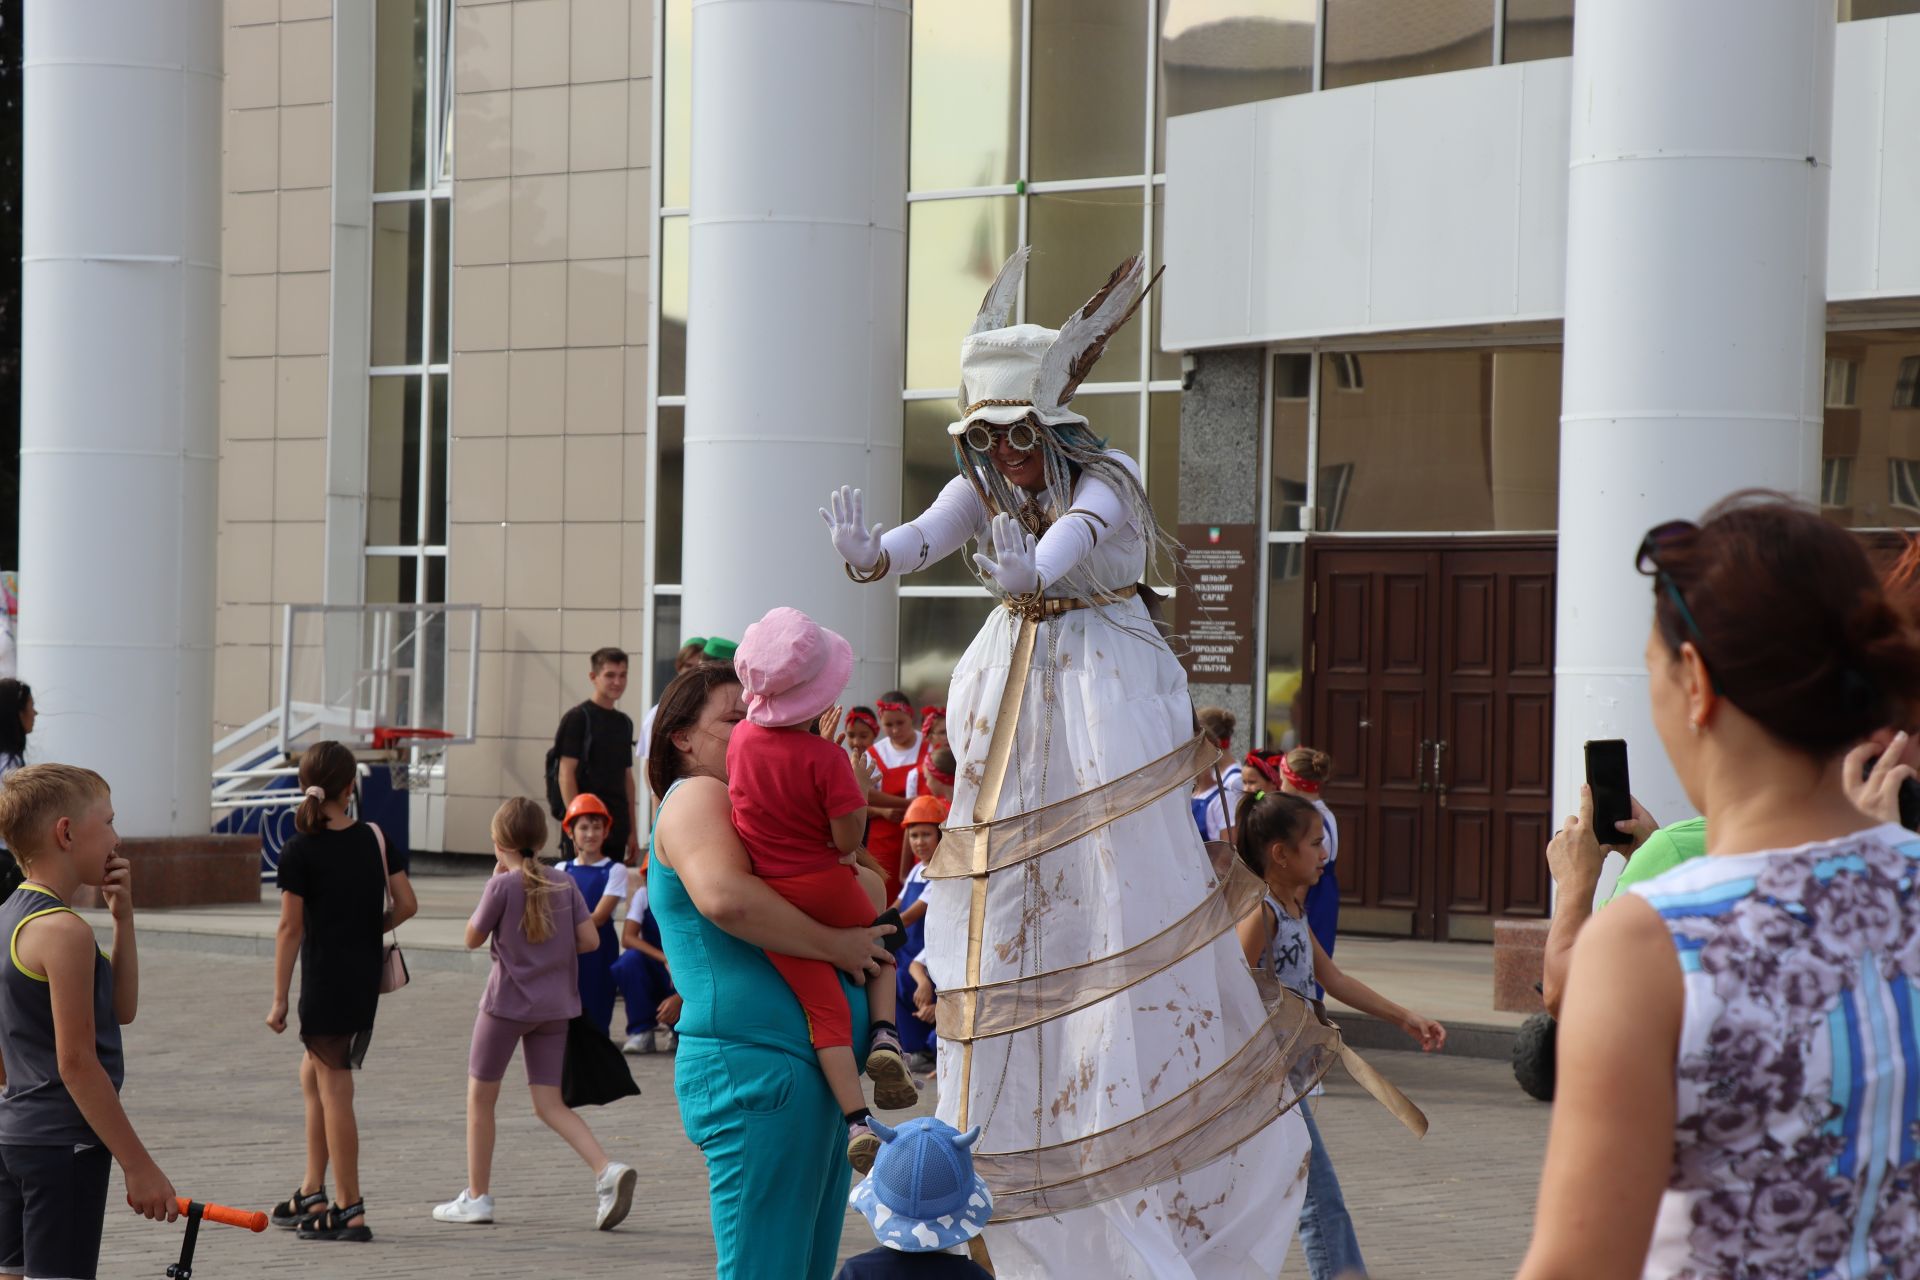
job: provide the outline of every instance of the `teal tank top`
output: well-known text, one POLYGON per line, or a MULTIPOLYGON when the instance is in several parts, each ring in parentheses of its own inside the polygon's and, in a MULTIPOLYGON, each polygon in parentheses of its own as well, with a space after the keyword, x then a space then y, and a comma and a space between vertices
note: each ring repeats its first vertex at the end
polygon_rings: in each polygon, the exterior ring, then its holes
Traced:
MULTIPOLYGON (((685 1004, 675 1029, 685 1050, 702 1048, 701 1040, 744 1043, 778 1050, 811 1062, 816 1059, 805 1016, 795 996, 762 950, 714 926, 697 910, 676 870, 655 858, 648 859, 648 903, 657 923, 673 981, 685 1004)), ((866 992, 840 976, 848 1000, 857 1046, 864 1043, 869 1013, 866 992)), ((656 812, 650 846, 657 848, 657 818, 681 783, 673 783, 656 812)))

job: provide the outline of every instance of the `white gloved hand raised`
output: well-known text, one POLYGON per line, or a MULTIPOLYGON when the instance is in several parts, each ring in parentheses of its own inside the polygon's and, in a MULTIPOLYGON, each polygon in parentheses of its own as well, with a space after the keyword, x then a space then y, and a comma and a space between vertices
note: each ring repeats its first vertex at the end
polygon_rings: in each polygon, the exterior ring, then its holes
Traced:
POLYGON ((1035 559, 1036 540, 1010 514, 1002 513, 995 516, 990 531, 993 556, 977 552, 973 559, 980 571, 1010 595, 1030 594, 1040 589, 1039 575, 1035 559))
POLYGON ((876 522, 870 529, 865 526, 862 490, 844 486, 829 495, 829 508, 820 508, 820 514, 829 529, 833 546, 847 564, 863 573, 870 571, 879 563, 882 554, 881 533, 885 525, 876 522))

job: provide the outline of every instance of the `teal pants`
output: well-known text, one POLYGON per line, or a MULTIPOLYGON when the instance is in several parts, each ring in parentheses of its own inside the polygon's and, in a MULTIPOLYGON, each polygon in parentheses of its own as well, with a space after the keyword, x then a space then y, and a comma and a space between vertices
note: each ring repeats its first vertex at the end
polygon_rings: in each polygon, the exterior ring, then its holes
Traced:
POLYGON ((675 1088, 686 1136, 701 1149, 708 1165, 712 1225, 717 1253, 716 1274, 721 1280, 829 1280, 835 1273, 852 1171, 846 1160, 846 1124, 816 1063, 773 1049, 727 1041, 682 1038, 675 1059, 675 1088))

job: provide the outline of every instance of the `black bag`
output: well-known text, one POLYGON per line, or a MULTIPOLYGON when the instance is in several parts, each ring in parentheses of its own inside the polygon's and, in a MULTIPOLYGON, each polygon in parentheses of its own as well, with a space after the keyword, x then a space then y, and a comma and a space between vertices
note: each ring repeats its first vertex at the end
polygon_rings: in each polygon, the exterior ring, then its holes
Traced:
MULTIPOLYGON (((562 756, 560 741, 561 730, 557 730, 555 742, 545 756, 545 777, 550 813, 557 820, 564 820, 566 805, 560 783, 560 763, 562 756)), ((579 792, 584 793, 590 790, 588 783, 588 765, 593 741, 592 718, 586 702, 575 708, 585 719, 584 740, 576 771, 576 783, 579 792)))
POLYGON ((561 1089, 564 1104, 570 1108, 608 1104, 625 1097, 639 1095, 641 1090, 632 1077, 621 1050, 583 1013, 573 1018, 568 1025, 561 1089))

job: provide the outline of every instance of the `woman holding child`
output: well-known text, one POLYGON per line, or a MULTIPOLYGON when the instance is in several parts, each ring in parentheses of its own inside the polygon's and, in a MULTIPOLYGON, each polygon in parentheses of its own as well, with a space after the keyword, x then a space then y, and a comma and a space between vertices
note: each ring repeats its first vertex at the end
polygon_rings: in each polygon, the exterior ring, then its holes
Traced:
MULTIPOLYGON (((663 693, 648 756, 648 781, 659 805, 647 876, 649 899, 683 1004, 674 1082, 685 1131, 707 1159, 718 1277, 827 1280, 834 1273, 850 1180, 847 1122, 821 1070, 800 1004, 767 956, 768 951, 825 962, 864 979, 884 972, 883 928, 834 928, 814 921, 754 875, 733 821, 728 790, 727 745, 747 711, 732 665, 706 662, 680 675, 663 693)), ((843 982, 854 1044, 866 1042, 868 1020, 865 990, 843 982)))

